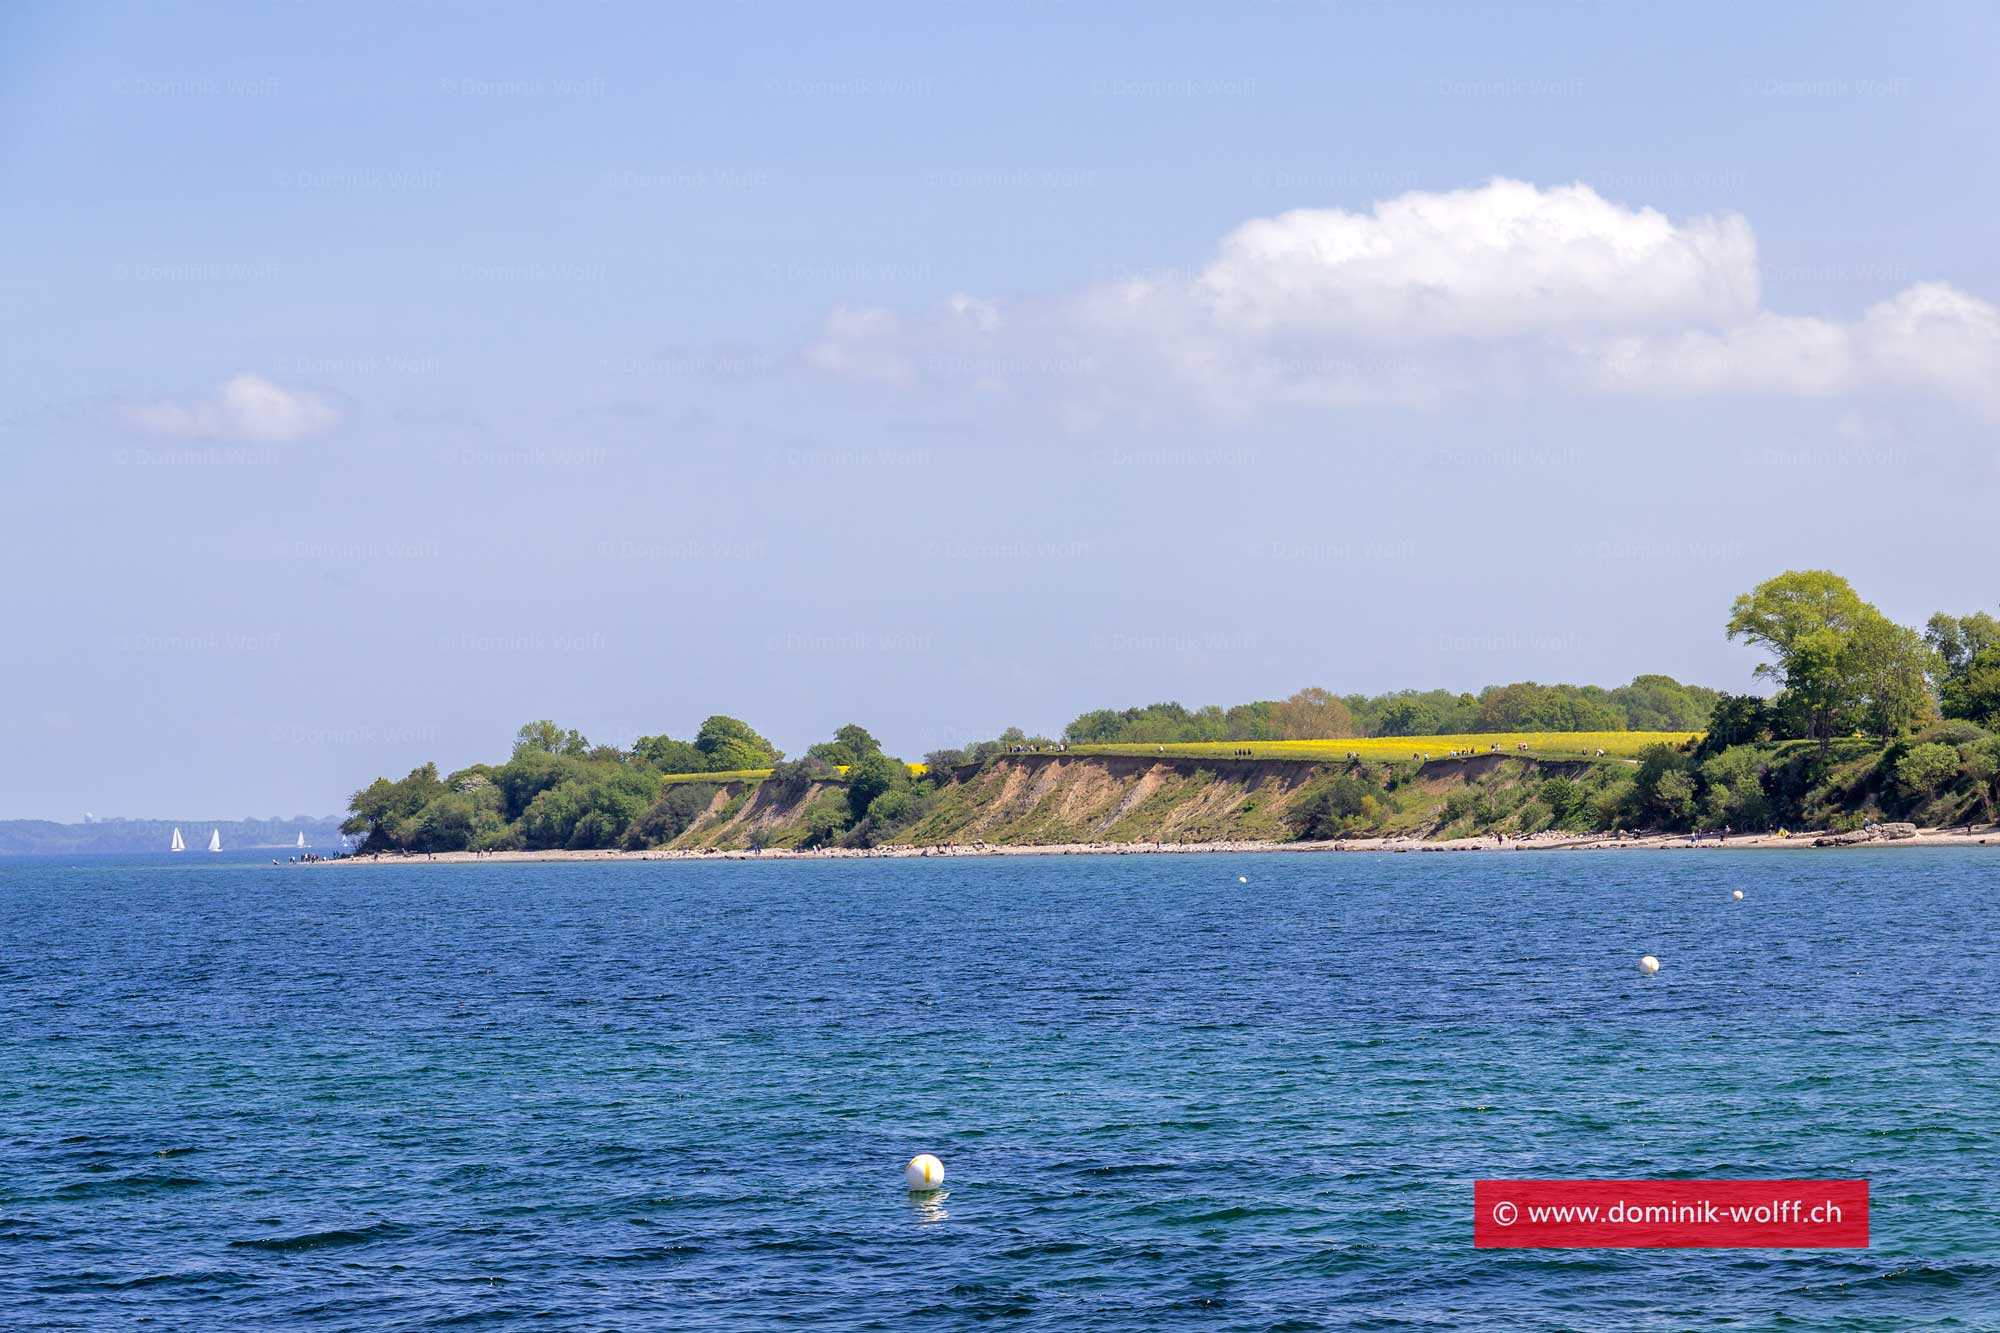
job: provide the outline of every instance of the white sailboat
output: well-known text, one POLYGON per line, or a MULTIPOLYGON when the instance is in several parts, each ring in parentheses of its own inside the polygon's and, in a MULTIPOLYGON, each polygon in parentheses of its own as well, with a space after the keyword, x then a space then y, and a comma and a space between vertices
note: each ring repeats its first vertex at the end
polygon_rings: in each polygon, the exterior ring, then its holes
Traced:
POLYGON ((219 833, 219 827, 212 830, 211 838, 208 849, 211 853, 220 852, 222 849, 219 833))
POLYGON ((304 836, 303 831, 299 831, 296 846, 303 850, 307 845, 304 836))
POLYGON ((179 828, 175 827, 172 832, 170 851, 178 853, 184 851, 186 846, 179 828))

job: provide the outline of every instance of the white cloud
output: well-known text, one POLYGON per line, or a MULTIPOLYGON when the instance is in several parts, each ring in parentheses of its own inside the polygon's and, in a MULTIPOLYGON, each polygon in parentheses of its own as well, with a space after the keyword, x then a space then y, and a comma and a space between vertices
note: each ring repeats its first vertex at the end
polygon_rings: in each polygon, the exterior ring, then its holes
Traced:
POLYGON ((1580 184, 1550 190, 1500 178, 1481 188, 1442 193, 1413 192, 1379 203, 1368 215, 1336 210, 1300 210, 1244 224, 1222 241, 1219 253, 1194 282, 1193 294, 1225 326, 1252 331, 1315 330, 1394 338, 1488 337, 1545 331, 1736 320, 1756 310, 1758 299, 1757 247, 1749 225, 1740 216, 1698 217, 1677 225, 1655 210, 1622 208, 1580 184))
POLYGON ((1856 331, 1856 340, 1874 375, 1881 380, 1935 388, 2000 410, 2000 309, 1941 283, 1923 283, 1910 287, 1890 300, 1869 308, 1856 331))
POLYGON ((258 443, 289 443, 332 429, 341 420, 339 411, 314 393, 286 388, 247 372, 227 380, 212 397, 190 400, 165 400, 125 406, 120 413, 128 426, 141 432, 180 438, 214 439, 258 443))
POLYGON ((1675 221, 1652 209, 1618 205, 1581 184, 1546 189, 1500 178, 1476 189, 1401 194, 1364 212, 1302 209, 1238 226, 1193 275, 1146 276, 1102 284, 1049 300, 1003 304, 955 294, 942 310, 912 316, 870 307, 837 309, 807 357, 823 370, 899 386, 929 381, 985 393, 1025 390, 1057 400, 1063 412, 1102 416, 1120 403, 1165 411, 1173 395, 1229 415, 1285 404, 1421 403, 1468 395, 1557 390, 1656 395, 1747 393, 1818 396, 1874 391, 1934 392, 2000 413, 2000 310, 1942 283, 1916 285, 1847 322, 1763 310, 1756 241, 1749 223, 1735 214, 1675 221))

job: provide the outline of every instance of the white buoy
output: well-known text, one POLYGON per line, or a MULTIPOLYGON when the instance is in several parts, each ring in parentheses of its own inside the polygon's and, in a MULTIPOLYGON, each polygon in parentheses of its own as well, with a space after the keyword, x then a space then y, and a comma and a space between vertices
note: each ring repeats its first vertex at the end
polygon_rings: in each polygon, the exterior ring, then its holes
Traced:
POLYGON ((1659 959, 1651 955, 1645 955, 1639 961, 1639 967, 1642 972, 1650 976, 1658 973, 1660 969, 1659 959))
POLYGON ((944 1180, 944 1168, 939 1158, 926 1152, 912 1158, 907 1165, 905 1173, 908 1186, 912 1191, 930 1191, 940 1189, 944 1180))
POLYGON ((1243 876, 1239 876, 1239 884, 1247 884, 1247 877, 1243 876))
POLYGON ((1734 900, 1739 901, 1743 900, 1744 896, 1742 890, 1738 889, 1733 891, 1732 896, 1734 900))

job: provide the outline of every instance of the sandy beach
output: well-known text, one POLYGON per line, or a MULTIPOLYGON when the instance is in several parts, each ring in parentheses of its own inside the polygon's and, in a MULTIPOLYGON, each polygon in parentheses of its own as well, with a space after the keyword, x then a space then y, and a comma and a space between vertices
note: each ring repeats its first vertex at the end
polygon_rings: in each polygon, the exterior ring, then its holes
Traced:
POLYGON ((1518 838, 1466 838, 1432 841, 1403 837, 1287 842, 1222 840, 1196 843, 1079 843, 1031 845, 960 844, 930 847, 892 845, 869 849, 766 850, 561 850, 369 855, 307 863, 324 866, 385 865, 448 863, 884 859, 902 859, 945 856, 970 857, 1100 855, 1163 855, 1220 853, 1487 853, 1669 849, 1695 851, 1734 850, 1811 850, 1825 852, 1928 846, 2000 846, 2000 827, 1988 825, 1971 829, 1920 829, 1913 836, 1865 842, 1841 847, 1815 846, 1815 840, 1830 836, 1821 831, 1690 837, 1686 834, 1608 835, 1541 834, 1518 838))

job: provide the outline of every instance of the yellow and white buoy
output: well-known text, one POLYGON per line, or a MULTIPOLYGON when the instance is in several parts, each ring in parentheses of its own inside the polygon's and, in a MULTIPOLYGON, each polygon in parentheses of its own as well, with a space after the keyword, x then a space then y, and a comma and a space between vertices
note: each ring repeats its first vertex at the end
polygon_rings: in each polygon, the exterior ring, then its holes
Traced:
POLYGON ((1660 968, 1659 960, 1651 955, 1644 955, 1639 961, 1639 967, 1642 972, 1649 976, 1657 974, 1660 968))
POLYGON ((923 1153, 912 1158, 906 1166, 905 1176, 909 1189, 913 1191, 930 1191, 940 1189, 944 1180, 944 1168, 939 1158, 931 1154, 923 1153))
POLYGON ((1732 893, 1733 900, 1739 901, 1743 900, 1744 896, 1743 891, 1738 889, 1732 893))

